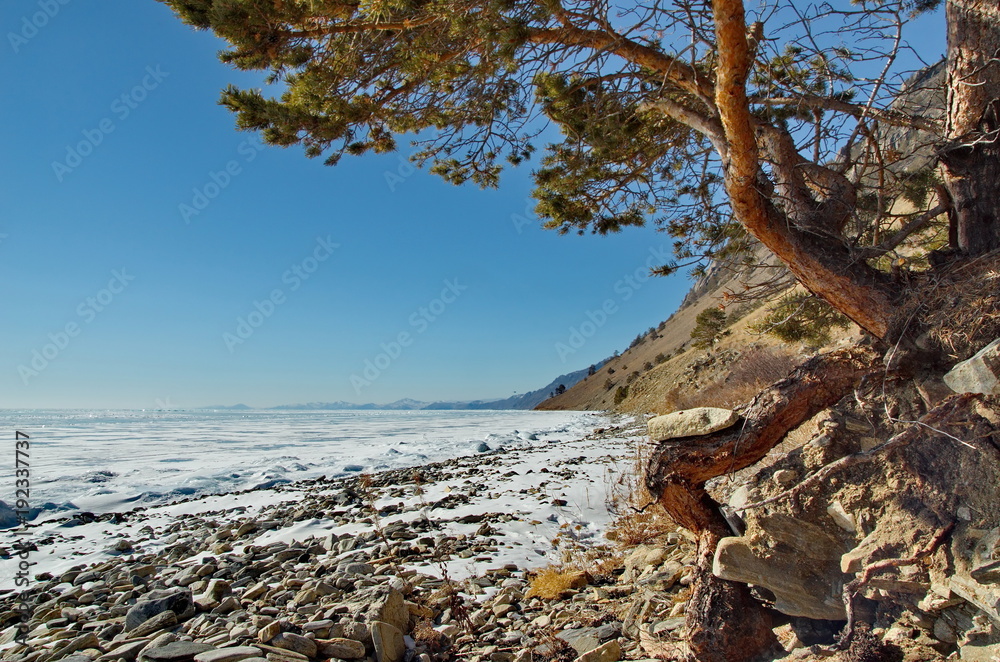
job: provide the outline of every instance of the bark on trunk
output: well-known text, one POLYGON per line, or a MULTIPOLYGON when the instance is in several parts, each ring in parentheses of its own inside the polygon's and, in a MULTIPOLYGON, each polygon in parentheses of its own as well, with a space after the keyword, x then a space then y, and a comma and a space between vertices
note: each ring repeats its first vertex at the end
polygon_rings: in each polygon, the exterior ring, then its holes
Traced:
POLYGON ((746 36, 745 14, 742 0, 713 0, 713 9, 719 58, 716 74, 716 102, 728 145, 728 161, 725 165, 726 187, 735 216, 748 231, 784 262, 803 285, 878 338, 887 340, 892 328, 893 295, 887 279, 850 254, 846 246, 835 238, 796 228, 780 210, 762 194, 759 180, 762 176, 756 129, 749 107, 745 84, 752 63, 746 36))
POLYGON ((704 486, 709 479, 742 469, 756 462, 781 441, 789 431, 847 394, 862 377, 871 371, 875 358, 872 352, 856 348, 820 356, 804 364, 788 377, 757 396, 748 409, 748 419, 733 428, 710 435, 671 440, 660 443, 650 459, 646 474, 647 487, 676 522, 698 536, 697 569, 687 617, 688 640, 693 656, 701 662, 748 661, 765 655, 775 644, 769 614, 752 596, 745 585, 716 578, 710 570, 719 539, 731 534, 718 506, 705 491, 704 486))
POLYGON ((943 152, 944 180, 953 201, 957 228, 957 248, 970 255, 977 255, 1000 248, 1000 196, 995 195, 1000 176, 1000 51, 1000 7, 996 0, 947 0, 946 15, 948 27, 948 103, 947 146, 943 152))

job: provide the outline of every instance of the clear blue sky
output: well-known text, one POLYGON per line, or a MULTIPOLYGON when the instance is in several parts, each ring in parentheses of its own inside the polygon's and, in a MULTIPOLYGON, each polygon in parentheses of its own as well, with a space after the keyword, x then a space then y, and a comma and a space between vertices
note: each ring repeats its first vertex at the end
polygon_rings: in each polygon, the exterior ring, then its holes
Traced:
POLYGON ((410 173, 397 155, 345 158, 336 169, 305 158, 300 149, 258 148, 254 135, 235 132, 232 114, 215 103, 227 83, 255 87, 256 77, 231 70, 215 58, 222 42, 182 25, 165 6, 150 0, 111 3, 64 0, 7 0, 0 8, 4 126, 0 167, 0 290, 6 315, 0 343, 0 408, 200 406, 241 402, 254 406, 316 401, 388 402, 405 396, 423 400, 493 398, 542 387, 556 376, 600 360, 673 312, 690 283, 683 277, 648 280, 637 288, 618 282, 647 264, 651 250, 669 248, 670 238, 649 228, 609 237, 557 236, 529 217, 529 167, 507 172, 499 192, 452 186, 421 171, 410 173), (555 346, 610 297, 619 308, 573 356, 561 357, 555 346), (365 376, 366 359, 385 368, 365 376), (43 22, 35 17, 45 5, 54 15, 43 22))

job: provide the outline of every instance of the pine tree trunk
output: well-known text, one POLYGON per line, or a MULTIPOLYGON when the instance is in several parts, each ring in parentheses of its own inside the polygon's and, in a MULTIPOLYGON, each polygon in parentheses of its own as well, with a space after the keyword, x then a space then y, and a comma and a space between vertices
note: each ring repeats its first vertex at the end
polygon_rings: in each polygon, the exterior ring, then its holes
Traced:
POLYGON ((799 229, 762 193, 760 157, 757 134, 746 93, 746 82, 752 63, 746 36, 745 12, 742 0, 712 0, 719 59, 716 74, 715 98, 728 147, 725 169, 726 190, 735 216, 747 230, 782 261, 803 285, 877 338, 887 340, 891 334, 894 306, 892 289, 885 277, 851 255, 846 246, 830 235, 823 236, 799 229))
POLYGON ((977 255, 1000 248, 1000 195, 996 194, 1000 181, 1000 60, 1000 4, 995 0, 947 0, 946 15, 948 26, 948 80, 947 137, 949 144, 942 154, 945 184, 953 201, 957 248, 969 255, 977 255))

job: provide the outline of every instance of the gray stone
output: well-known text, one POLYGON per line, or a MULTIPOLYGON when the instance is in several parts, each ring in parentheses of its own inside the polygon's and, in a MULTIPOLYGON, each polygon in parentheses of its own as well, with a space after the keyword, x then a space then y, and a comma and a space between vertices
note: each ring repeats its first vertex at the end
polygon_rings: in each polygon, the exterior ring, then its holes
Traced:
POLYGON ((366 653, 365 646, 360 641, 344 638, 335 638, 327 640, 317 640, 317 644, 319 651, 323 657, 337 658, 342 659, 359 659, 365 657, 366 653))
POLYGON ((275 647, 296 652, 301 654, 309 658, 315 657, 317 652, 317 646, 314 640, 299 634, 288 632, 281 632, 270 640, 269 644, 275 647))
POLYGON ((283 660, 289 660, 295 662, 306 662, 310 659, 302 654, 291 650, 274 647, 269 645, 260 644, 257 646, 266 652, 265 657, 269 660, 274 661, 276 656, 283 660))
POLYGON ((345 624, 343 630, 343 637, 349 639, 362 643, 367 648, 373 647, 373 642, 371 630, 367 624, 354 621, 345 624))
POLYGON ((680 629, 685 625, 686 617, 679 616, 677 617, 672 617, 656 623, 652 629, 652 634, 658 635, 664 632, 671 632, 680 629))
POLYGON ((142 660, 147 660, 150 662, 194 662, 194 658, 198 655, 207 651, 214 650, 213 646, 207 644, 182 641, 176 641, 163 646, 144 650, 140 658, 142 660))
POLYGON ((788 487, 798 479, 798 472, 788 469, 780 469, 773 474, 774 481, 783 487, 788 487))
POLYGON ((233 596, 226 596, 219 605, 212 609, 212 613, 219 614, 226 614, 240 609, 240 602, 233 596))
POLYGON ((375 659, 379 662, 401 662, 406 652, 406 644, 403 640, 403 634, 396 626, 376 620, 372 625, 372 643, 375 649, 375 659))
POLYGON ((194 604, 191 590, 186 589, 175 589, 166 591, 151 591, 145 599, 132 606, 126 614, 125 625, 126 631, 131 631, 147 620, 165 611, 170 611, 174 612, 178 621, 182 621, 194 614, 194 604))
POLYGON ((394 626, 388 623, 380 621, 376 621, 371 624, 371 629, 376 658, 377 662, 401 662, 405 654, 406 650, 402 632, 394 626))
POLYGON ((375 569, 371 564, 360 562, 352 562, 354 563, 349 563, 344 566, 343 571, 348 574, 354 574, 370 576, 374 574, 375 569))
POLYGON ((141 650, 150 643, 146 640, 139 640, 125 643, 117 646, 98 658, 98 662, 103 662, 107 660, 124 660, 127 662, 134 662, 137 658, 141 650))
POLYGON ((208 611, 213 609, 219 605, 225 597, 232 593, 231 584, 227 581, 220 579, 211 579, 203 594, 199 596, 195 599, 195 603, 198 608, 203 611, 208 611))
POLYGON ((195 656, 194 662, 240 662, 247 659, 257 657, 261 657, 263 654, 261 650, 255 647, 245 646, 239 647, 227 647, 201 653, 195 656))
POLYGON ((59 648, 59 654, 63 655, 90 648, 100 648, 100 643, 97 637, 94 633, 89 633, 78 636, 59 648))
POLYGON ((612 640, 578 657, 576 662, 616 662, 621 659, 622 652, 619 644, 617 640, 612 640))
POLYGON ((971 358, 954 366, 943 378, 946 385, 957 393, 976 393, 992 395, 1000 395, 1000 338, 985 347, 971 358))
POLYGON ((569 644, 576 651, 578 655, 582 655, 599 647, 601 643, 600 634, 597 628, 588 627, 564 630, 555 636, 569 644))
POLYGON ((407 632, 410 618, 410 613, 401 592, 390 587, 380 586, 359 593, 352 597, 352 601, 357 601, 367 606, 365 610, 368 622, 379 621, 391 624, 402 632, 407 632))
POLYGON ((624 565, 626 581, 637 577, 648 568, 660 566, 666 558, 667 554, 666 549, 661 546, 643 545, 639 545, 626 557, 624 565))
POLYGON ((958 641, 958 637, 952 625, 944 617, 940 617, 935 620, 933 627, 933 636, 938 640, 947 643, 955 643, 958 641))
POLYGON ((1000 659, 1000 644, 992 644, 988 645, 966 645, 960 647, 961 660, 969 662, 995 662, 1000 659))
POLYGON ((647 424, 650 437, 654 443, 676 438, 705 435, 728 428, 737 422, 740 418, 738 414, 732 410, 712 407, 701 407, 675 412, 650 419, 647 424))
POLYGON ((846 511, 843 505, 838 501, 833 501, 826 509, 829 516, 833 519, 836 524, 846 531, 853 533, 857 532, 857 527, 854 515, 846 511))
POLYGON ((775 596, 775 608, 785 614, 823 620, 844 620, 846 615, 842 601, 842 575, 839 571, 840 554, 835 555, 836 561, 813 559, 801 554, 772 552, 765 558, 759 558, 745 538, 730 537, 722 539, 718 545, 713 565, 713 574, 723 579, 762 586, 770 590, 775 596))
POLYGON ((258 638, 261 643, 267 643, 281 632, 283 626, 282 621, 272 621, 259 630, 258 634, 258 638))
POLYGON ((146 620, 133 629, 129 634, 130 637, 144 637, 163 629, 171 627, 177 624, 177 615, 172 611, 166 610, 146 620))
POLYGON ((987 584, 1000 583, 1000 561, 994 561, 978 566, 970 572, 971 578, 982 584, 987 584))

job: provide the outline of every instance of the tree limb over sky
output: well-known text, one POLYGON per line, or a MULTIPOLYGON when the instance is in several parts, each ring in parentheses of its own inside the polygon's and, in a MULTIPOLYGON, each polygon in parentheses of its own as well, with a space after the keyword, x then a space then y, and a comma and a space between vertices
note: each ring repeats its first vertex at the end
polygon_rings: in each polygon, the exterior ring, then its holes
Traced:
POLYGON ((995 41, 996 11, 986 0, 967 0, 948 7, 948 17, 980 35, 961 44, 961 72, 951 64, 950 107, 961 122, 941 121, 921 108, 895 102, 908 75, 901 62, 920 62, 904 40, 908 23, 916 14, 936 8, 938 0, 892 0, 800 6, 789 0, 768 3, 749 16, 740 0, 646 2, 615 5, 596 0, 277 0, 165 0, 187 24, 213 31, 231 45, 219 57, 239 69, 266 71, 277 95, 228 87, 221 102, 236 113, 239 129, 261 131, 267 143, 303 146, 307 155, 335 164, 346 154, 394 151, 403 135, 420 145, 414 158, 450 182, 497 186, 504 166, 522 164, 542 149, 534 168, 538 214, 555 230, 605 233, 652 222, 676 237, 677 260, 749 260, 756 240, 777 256, 800 282, 881 340, 893 335, 892 306, 902 292, 875 259, 927 225, 921 216, 933 203, 903 211, 894 203, 908 184, 928 176, 905 169, 904 157, 878 144, 887 127, 912 128, 930 146, 949 145, 940 175, 950 193, 949 211, 966 229, 957 248, 973 253, 1000 247, 1000 232, 987 202, 969 209, 970 173, 957 169, 994 157, 996 132, 986 105, 998 84, 995 65, 973 53, 995 41), (559 127, 562 140, 547 144, 542 133, 547 122, 559 127), (970 16, 987 18, 974 26, 970 16))

